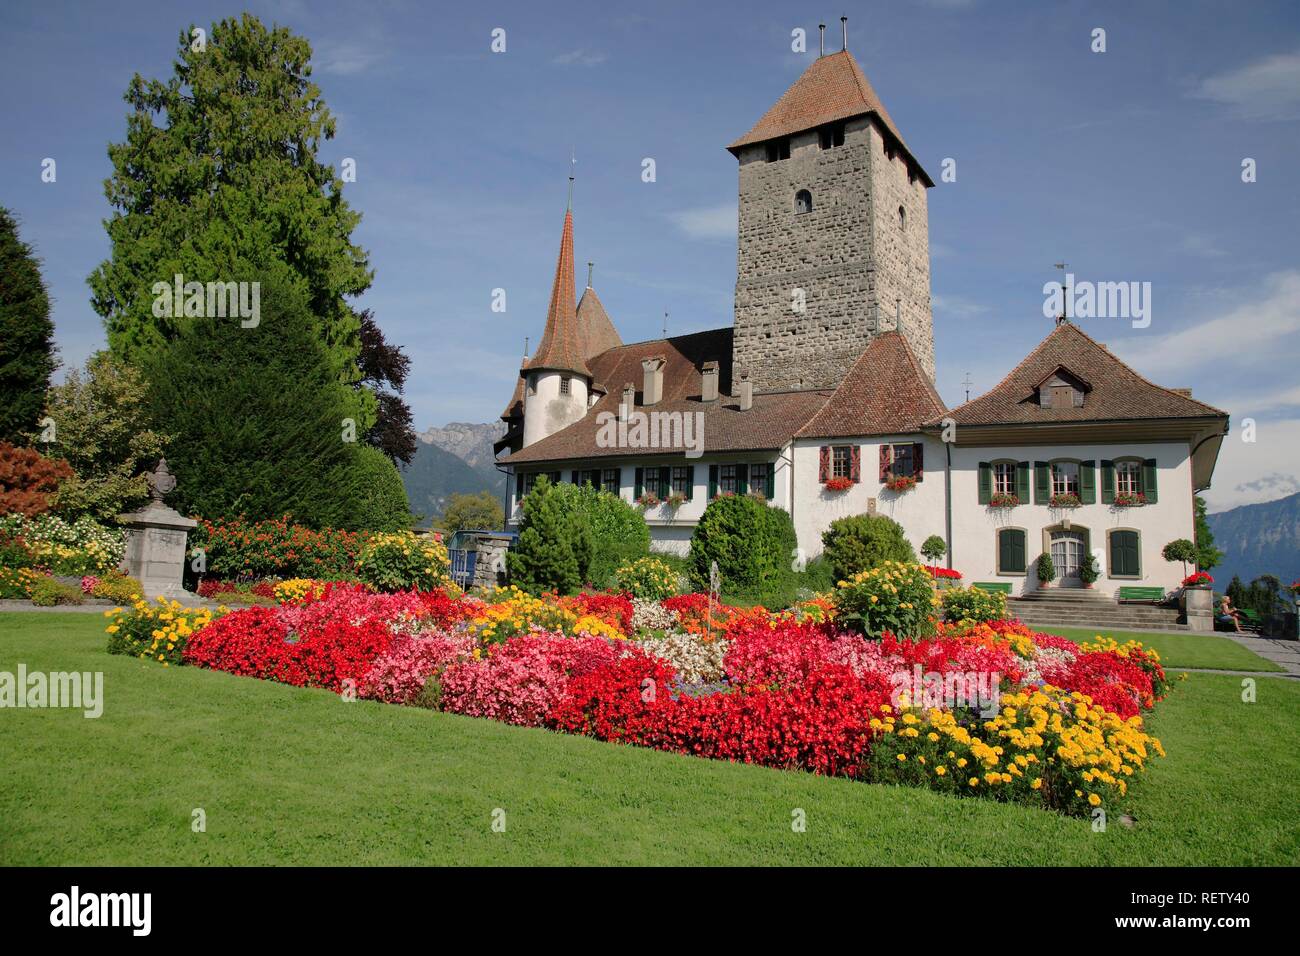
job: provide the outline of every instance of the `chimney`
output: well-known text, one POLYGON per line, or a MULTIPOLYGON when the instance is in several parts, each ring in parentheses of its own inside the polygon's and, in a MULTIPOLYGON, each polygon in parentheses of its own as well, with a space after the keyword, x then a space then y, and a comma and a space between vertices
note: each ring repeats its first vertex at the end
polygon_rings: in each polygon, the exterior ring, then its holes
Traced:
POLYGON ((701 401, 706 402, 716 401, 719 396, 719 363, 715 361, 707 361, 702 368, 702 386, 701 401))
POLYGON ((623 386, 621 404, 621 409, 630 414, 635 407, 635 393, 636 391, 634 383, 628 382, 623 386))
POLYGON ((658 404, 662 398, 663 390, 663 368, 666 360, 662 357, 657 356, 641 360, 644 374, 643 393, 643 405, 650 406, 658 404))
POLYGON ((842 32, 842 49, 847 52, 847 16, 841 16, 842 32))
POLYGON ((739 402, 739 409, 746 412, 752 408, 753 396, 753 385, 747 373, 742 373, 738 392, 739 402))
POLYGON ((819 58, 824 57, 824 44, 826 24, 820 22, 819 27, 819 58))

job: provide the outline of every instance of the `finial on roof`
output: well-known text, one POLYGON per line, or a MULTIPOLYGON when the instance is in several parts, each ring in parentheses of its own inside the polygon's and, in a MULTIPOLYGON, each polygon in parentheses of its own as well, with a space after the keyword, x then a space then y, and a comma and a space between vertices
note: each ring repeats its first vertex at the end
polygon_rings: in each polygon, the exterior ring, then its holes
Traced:
POLYGON ((826 24, 822 23, 819 23, 819 58, 824 57, 824 45, 826 24))
POLYGON ((571 170, 568 179, 569 183, 567 209, 568 211, 572 211, 573 188, 575 179, 574 172, 574 167, 576 167, 576 150, 571 147, 571 170))
POLYGON ((588 268, 588 273, 587 288, 590 289, 593 287, 592 278, 593 276, 594 262, 589 261, 587 262, 588 268))
POLYGON ((842 32, 842 50, 847 51, 847 16, 841 16, 842 32))

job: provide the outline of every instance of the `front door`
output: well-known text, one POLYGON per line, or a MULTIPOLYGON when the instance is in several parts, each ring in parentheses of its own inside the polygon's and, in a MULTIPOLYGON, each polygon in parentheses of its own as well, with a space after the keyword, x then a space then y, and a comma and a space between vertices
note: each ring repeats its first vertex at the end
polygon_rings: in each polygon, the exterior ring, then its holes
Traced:
POLYGON ((1079 573, 1084 551, 1084 541, 1082 533, 1070 531, 1057 531, 1051 533, 1051 557, 1057 573, 1057 579, 1062 587, 1080 587, 1082 583, 1079 573))

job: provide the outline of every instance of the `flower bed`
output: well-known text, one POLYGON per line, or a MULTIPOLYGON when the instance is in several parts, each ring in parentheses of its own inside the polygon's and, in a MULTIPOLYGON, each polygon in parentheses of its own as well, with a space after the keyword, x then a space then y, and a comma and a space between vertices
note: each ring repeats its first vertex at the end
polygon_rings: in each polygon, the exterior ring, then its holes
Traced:
POLYGON ((909 609, 912 587, 932 579, 920 565, 895 565, 788 613, 713 605, 706 595, 685 595, 657 603, 607 593, 539 599, 506 588, 477 599, 452 591, 377 593, 346 583, 298 588, 276 607, 252 607, 201 620, 174 606, 137 604, 112 616, 111 644, 144 656, 398 704, 415 705, 691 755, 1025 803, 1077 815, 1122 801, 1130 783, 1161 746, 1143 730, 1141 714, 1162 699, 1169 686, 1157 656, 1136 643, 1098 642, 1080 645, 1007 621, 936 622, 929 605, 909 609), (889 615, 925 625, 906 638, 885 627, 877 640, 852 629, 863 605, 887 605, 889 615))

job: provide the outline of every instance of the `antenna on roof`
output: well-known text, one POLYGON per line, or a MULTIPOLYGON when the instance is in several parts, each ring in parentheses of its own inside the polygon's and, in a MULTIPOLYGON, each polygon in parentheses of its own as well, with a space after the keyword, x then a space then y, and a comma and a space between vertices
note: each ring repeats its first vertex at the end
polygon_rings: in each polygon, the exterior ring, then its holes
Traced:
POLYGON ((663 338, 667 339, 668 335, 668 322, 669 314, 666 310, 664 313, 663 332, 663 338))
POLYGON ((847 52, 847 16, 841 16, 842 32, 842 44, 843 42, 842 50, 847 52))
POLYGON ((590 289, 592 288, 592 278, 593 274, 594 262, 588 260, 587 264, 588 266, 588 273, 587 288, 590 289))
POLYGON ((571 212, 572 208, 573 188, 575 178, 574 173, 574 167, 576 167, 576 152, 571 146, 571 167, 570 176, 568 177, 569 185, 567 210, 571 212))
POLYGON ((967 370, 965 380, 961 383, 965 388, 965 401, 970 402, 970 388, 973 384, 970 377, 970 372, 967 370))
POLYGON ((529 337, 527 336, 525 337, 524 356, 525 360, 528 356, 529 352, 529 337))
POLYGON ((824 45, 826 24, 822 23, 819 23, 819 58, 824 57, 824 45))

